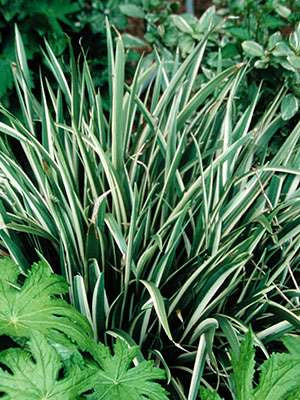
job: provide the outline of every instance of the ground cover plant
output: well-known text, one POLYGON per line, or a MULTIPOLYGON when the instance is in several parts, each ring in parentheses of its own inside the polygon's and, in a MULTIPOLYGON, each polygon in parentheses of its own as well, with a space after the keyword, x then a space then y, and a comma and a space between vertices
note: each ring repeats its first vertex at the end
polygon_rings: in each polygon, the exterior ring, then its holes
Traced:
MULTIPOLYGON (((255 360, 254 339, 250 329, 245 339, 241 344, 240 350, 239 354, 232 353, 232 358, 233 370, 232 377, 233 399, 241 399, 250 400, 254 399, 261 400, 272 399, 276 400, 289 399, 298 399, 300 390, 299 385, 299 376, 300 372, 299 365, 300 360, 299 347, 299 337, 295 336, 288 336, 284 337, 283 342, 289 353, 273 353, 268 360, 263 363, 260 367, 259 384, 253 389, 253 383, 255 360)), ((202 400, 221 400, 216 391, 205 388, 201 388, 200 392, 202 400)))
MULTIPOLYGON (((111 355, 109 349, 101 343, 97 344, 92 337, 92 330, 87 320, 73 307, 57 296, 68 288, 62 277, 52 273, 49 265, 44 261, 34 264, 26 277, 22 276, 24 282, 20 285, 20 270, 8 257, 0 259, 1 280, 0 299, 1 308, 0 321, 0 336, 7 335, 16 341, 15 346, 0 352, 0 390, 3 394, 1 398, 19 400, 31 400, 44 398, 63 399, 87 398, 92 399, 142 399, 164 400, 168 398, 166 391, 154 380, 166 378, 164 372, 155 367, 151 361, 145 361, 137 346, 133 347, 118 338, 114 347, 114 355, 111 355), (136 366, 130 368, 131 363, 136 358, 136 366)), ((253 390, 254 360, 254 337, 250 329, 237 354, 233 351, 231 355, 233 370, 231 378, 232 389, 235 399, 296 399, 299 392, 298 376, 300 372, 299 337, 287 336, 282 340, 290 353, 273 354, 261 367, 260 384, 253 390)), ((209 388, 200 387, 201 399, 221 399, 215 391, 209 388)))
POLYGON ((167 400, 166 391, 153 380, 164 379, 164 372, 154 367, 153 362, 144 360, 137 347, 130 347, 120 339, 116 341, 113 356, 107 347, 94 341, 90 324, 76 309, 56 295, 66 291, 68 286, 63 278, 52 273, 49 265, 44 261, 34 264, 21 286, 18 281, 19 269, 8 257, 0 259, 1 278, 0 283, 0 302, 1 306, 0 323, 0 336, 6 334, 19 343, 21 347, 12 347, 0 352, 0 398, 9 400, 68 399, 108 399, 113 400, 132 399, 167 400), (132 361, 139 356, 138 365, 131 367, 132 361))
POLYGON ((117 38, 115 47, 107 24, 110 108, 108 112, 103 111, 101 94, 94 85, 91 72, 83 53, 81 62, 77 63, 70 49, 70 73, 66 75, 48 43, 45 44, 44 59, 57 82, 52 88, 46 71, 41 72, 40 90, 33 90, 24 48, 20 35, 16 29, 16 67, 14 71, 22 117, 17 117, 1 106, 6 122, 0 122, 0 225, 1 243, 26 275, 33 260, 45 258, 56 272, 61 272, 69 284, 69 299, 90 323, 95 339, 110 345, 111 336, 120 338, 131 346, 137 344, 145 358, 154 358, 159 366, 165 369, 171 398, 192 400, 198 397, 200 381, 217 389, 226 398, 232 390, 230 384, 231 363, 229 349, 239 355, 239 343, 251 324, 259 347, 267 357, 274 339, 299 329, 299 290, 296 277, 299 263, 299 147, 300 123, 289 124, 289 134, 275 154, 269 154, 268 143, 287 126, 281 117, 280 106, 285 93, 283 88, 262 113, 254 114, 264 86, 257 86, 247 99, 240 99, 242 87, 248 73, 248 65, 242 62, 222 70, 201 86, 197 85, 198 72, 205 54, 208 38, 207 34, 181 64, 178 58, 172 66, 156 52, 156 61, 150 64, 139 62, 132 81, 125 80, 126 55, 121 37, 117 38))

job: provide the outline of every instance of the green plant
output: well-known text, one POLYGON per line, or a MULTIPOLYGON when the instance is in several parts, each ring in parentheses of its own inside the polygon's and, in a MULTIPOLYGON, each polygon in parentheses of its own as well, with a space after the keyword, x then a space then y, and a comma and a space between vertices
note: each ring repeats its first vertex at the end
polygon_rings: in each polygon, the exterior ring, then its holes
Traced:
POLYGON ((256 1, 250 0, 243 1, 235 0, 231 1, 223 0, 214 0, 213 2, 217 7, 219 14, 227 17, 227 21, 226 28, 227 32, 239 42, 245 40, 254 40, 263 45, 266 44, 270 36, 276 32, 281 30, 284 35, 288 35, 292 29, 299 21, 299 14, 300 10, 298 2, 293 0, 260 0, 256 1))
MULTIPOLYGON (((282 340, 289 353, 273 353, 260 367, 259 383, 254 387, 253 381, 255 372, 255 362, 254 358, 255 354, 253 333, 250 330, 240 347, 239 353, 231 352, 232 367, 233 371, 231 378, 231 388, 232 398, 238 400, 295 400, 299 399, 300 386, 299 382, 300 372, 300 355, 299 350, 300 341, 298 336, 284 336, 282 340)), ((200 391, 201 400, 222 400, 215 390, 202 388, 200 391)))
POLYGON ((252 57, 254 69, 251 75, 252 80, 257 81, 263 79, 268 83, 269 96, 272 97, 277 89, 283 85, 289 90, 289 96, 283 104, 282 117, 287 120, 293 117, 298 111, 298 103, 300 94, 299 61, 299 26, 298 26, 300 11, 299 3, 295 1, 276 0, 258 1, 248 0, 244 2, 236 1, 214 1, 220 8, 219 13, 226 16, 226 21, 221 31, 223 35, 222 54, 224 58, 238 60, 241 56, 241 50, 248 56, 252 57), (285 108, 285 103, 290 105, 285 108), (289 107, 291 111, 286 111, 289 107))
MULTIPOLYGON (((286 81, 290 80, 290 86, 293 87, 293 92, 300 98, 300 24, 297 25, 295 31, 290 34, 288 44, 283 38, 280 32, 275 33, 269 37, 266 49, 255 41, 245 41, 241 44, 245 53, 256 59, 254 67, 261 69, 267 69, 270 65, 274 68, 282 67, 283 69, 287 71, 284 75, 286 81)), ((298 112, 299 106, 298 98, 294 95, 288 94, 283 100, 281 108, 283 119, 287 120, 291 118, 298 112)))
POLYGON ((32 331, 38 331, 50 338, 64 338, 67 334, 71 340, 75 340, 81 348, 85 348, 87 339, 92 336, 92 331, 90 325, 82 315, 74 312, 74 308, 65 301, 57 297, 68 291, 68 286, 63 278, 57 275, 52 274, 49 265, 45 262, 40 262, 33 265, 21 287, 18 283, 19 269, 9 258, 2 258, 0 266, 1 270, 0 287, 0 302, 1 306, 0 317, 0 335, 5 335, 15 337, 29 337, 32 331))
POLYGON ((63 365, 62 360, 54 346, 50 345, 44 336, 39 333, 33 333, 26 349, 16 348, 11 348, 0 353, 0 361, 2 365, 0 369, 0 389, 3 395, 0 397, 9 400, 38 400, 44 398, 49 398, 57 400, 71 400, 78 399, 80 394, 92 388, 88 381, 92 374, 90 370, 81 369, 75 362, 71 362, 69 366, 64 368, 63 377, 59 375, 63 365), (4 365, 6 369, 2 369, 4 365))
MULTIPOLYGON (((88 49, 90 62, 97 73, 94 79, 104 93, 107 89, 107 59, 104 55, 106 47, 105 18, 109 18, 110 22, 119 30, 123 30, 128 27, 128 19, 121 11, 120 6, 126 4, 126 0, 106 0, 102 1, 78 0, 66 0, 62 1, 58 0, 34 0, 29 2, 25 0, 0 0, 0 70, 2 78, 0 84, 0 102, 6 106, 17 107, 14 101, 15 96, 14 87, 14 79, 12 70, 15 58, 14 43, 14 27, 16 23, 21 30, 26 49, 27 58, 31 66, 32 84, 39 84, 39 71, 34 65, 38 65, 41 57, 41 45, 45 36, 56 56, 65 56, 70 39, 74 45, 75 51, 80 52, 80 44, 88 49)), ((62 63, 64 70, 66 66, 62 63)))
MULTIPOLYGON (((281 112, 283 120, 289 120, 297 114, 299 109, 300 84, 299 69, 299 28, 297 24, 297 18, 293 17, 295 13, 300 12, 299 6, 296 2, 260 1, 260 7, 257 7, 257 2, 250 1, 244 2, 216 2, 219 8, 211 7, 207 9, 199 19, 188 13, 179 15, 175 15, 171 5, 155 9, 152 15, 144 4, 144 9, 137 7, 128 6, 127 14, 145 20, 145 33, 144 38, 151 46, 155 45, 162 54, 166 53, 171 65, 175 62, 175 50, 179 49, 178 56, 183 60, 207 34, 208 30, 212 30, 207 45, 207 56, 202 63, 202 70, 203 74, 198 77, 199 86, 216 75, 217 71, 227 68, 243 60, 245 56, 253 58, 253 69, 248 75, 249 83, 245 82, 244 86, 245 96, 263 79, 267 82, 265 92, 263 108, 270 101, 276 92, 284 85, 287 90, 287 95, 282 102, 281 112), (159 15, 162 9, 163 16, 159 15)), ((148 58, 153 59, 155 53, 149 53, 148 58)))
POLYGON ((129 349, 121 340, 117 341, 114 348, 115 354, 111 356, 108 348, 100 344, 94 344, 92 354, 94 361, 83 358, 78 352, 75 357, 66 360, 65 355, 69 351, 65 349, 63 355, 58 351, 56 343, 49 343, 45 337, 39 333, 35 332, 31 335, 28 345, 24 349, 18 348, 11 348, 0 353, 0 363, 11 371, 0 369, 0 390, 4 393, 7 400, 38 400, 42 398, 49 398, 56 400, 92 399, 97 400, 103 399, 114 400, 138 400, 142 398, 146 400, 167 400, 168 398, 164 389, 153 380, 164 379, 164 371, 154 368, 151 361, 141 361, 137 366, 129 368, 137 352, 136 348, 129 349), (60 375, 63 367, 63 377, 60 375))
POLYGON ((13 76, 11 69, 11 65, 14 61, 15 57, 14 46, 14 23, 18 23, 22 28, 24 43, 26 43, 28 60, 35 60, 40 53, 39 46, 42 36, 46 35, 56 54, 61 54, 65 49, 68 43, 65 31, 67 28, 76 29, 69 17, 80 10, 79 3, 72 0, 65 0, 62 6, 61 1, 53 0, 32 1, 20 0, 13 1, 1 0, 0 5, 0 69, 2 78, 0 85, 0 98, 2 103, 9 104, 9 96, 14 85, 13 76))
POLYGON ((162 380, 165 376, 164 371, 154 367, 153 362, 144 360, 137 346, 133 347, 129 349, 127 344, 119 338, 114 347, 114 356, 110 355, 109 349, 102 345, 93 344, 90 351, 96 362, 96 372, 92 380, 93 384, 94 394, 87 398, 95 400, 103 399, 112 400, 138 400, 142 399, 157 400, 168 400, 166 391, 157 383, 153 382, 155 380, 162 380), (137 359, 135 368, 129 368, 134 359, 137 359))
POLYGON ((225 391, 228 383, 230 363, 225 347, 228 341, 236 349, 250 322, 264 352, 267 344, 285 333, 299 329, 296 273, 299 261, 299 146, 300 124, 289 125, 289 133, 275 154, 269 153, 269 143, 287 127, 280 115, 280 105, 285 92, 281 90, 265 110, 257 116, 254 111, 263 92, 259 86, 245 99, 240 98, 248 72, 246 64, 238 64, 221 71, 198 88, 197 77, 206 50, 207 38, 203 39, 182 63, 176 62, 169 69, 169 61, 156 54, 156 61, 148 66, 139 61, 132 82, 125 81, 126 56, 121 37, 117 38, 115 51, 108 26, 108 42, 110 111, 103 111, 101 94, 95 88, 87 62, 77 63, 71 51, 69 74, 65 73, 50 47, 46 42, 45 59, 60 88, 54 91, 42 73, 39 94, 31 90, 30 75, 20 35, 16 31, 17 51, 16 81, 23 118, 19 119, 2 107, 7 123, 0 123, 1 241, 24 272, 41 253, 57 271, 61 270, 70 285, 70 299, 91 323, 95 338, 107 341, 107 332, 132 344, 137 343, 145 354, 154 354, 158 363, 166 367, 172 398, 194 400, 198 394, 200 378, 214 383, 218 371, 225 391))
MULTIPOLYGON (((143 1, 143 7, 138 8, 139 12, 126 5, 121 8, 128 15, 144 20, 145 28, 144 40, 149 44, 158 48, 162 51, 166 48, 174 53, 178 47, 181 55, 184 59, 205 36, 209 30, 216 26, 222 20, 215 12, 215 8, 211 7, 198 19, 194 16, 188 13, 178 15, 179 7, 179 3, 166 1, 164 2, 157 2, 156 6, 152 6, 149 1, 143 1)), ((169 57, 173 57, 172 52, 169 57)))
MULTIPOLYGON (((106 47, 106 33, 105 20, 108 18, 112 26, 122 32, 128 32, 123 34, 125 43, 127 48, 127 56, 130 57, 132 64, 136 63, 138 55, 135 49, 146 46, 143 40, 143 31, 135 32, 135 21, 129 21, 130 16, 135 16, 137 12, 141 17, 140 13, 144 10, 140 8, 141 0, 113 0, 95 1, 77 0, 81 10, 74 16, 74 28, 79 32, 81 46, 88 50, 89 58, 89 64, 95 73, 93 77, 95 86, 99 87, 102 95, 103 105, 105 109, 109 108, 108 91, 108 77, 109 71, 106 47)), ((72 43, 74 43, 78 36, 73 32, 72 39, 72 43)), ((131 68, 127 67, 127 73, 131 72, 131 68)))
POLYGON ((0 336, 4 334, 19 342, 22 348, 10 347, 0 353, 0 387, 1 397, 10 400, 35 400, 49 398, 54 400, 87 398, 96 400, 101 399, 120 400, 124 399, 137 400, 143 399, 154 400, 167 400, 166 391, 154 381, 164 379, 164 372, 153 366, 153 361, 145 361, 137 346, 128 348, 128 344, 118 339, 114 347, 114 356, 110 354, 109 348, 92 340, 90 333, 91 329, 87 320, 65 301, 56 296, 66 288, 66 284, 61 277, 53 274, 45 262, 34 264, 21 289, 17 286, 18 267, 9 259, 3 257, 0 261, 1 277, 1 285, 0 302, 1 306, 0 323, 0 336), (133 359, 136 359, 136 365, 131 367, 133 359), (92 357, 87 357, 87 351, 92 357), (79 353, 83 349, 86 353, 79 353))

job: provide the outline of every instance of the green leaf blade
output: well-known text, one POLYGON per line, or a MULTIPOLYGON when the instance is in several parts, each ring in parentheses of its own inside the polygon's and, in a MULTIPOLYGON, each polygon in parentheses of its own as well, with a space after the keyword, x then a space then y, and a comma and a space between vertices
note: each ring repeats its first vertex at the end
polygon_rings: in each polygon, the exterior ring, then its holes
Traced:
POLYGON ((233 370, 232 379, 234 383, 234 388, 235 394, 237 399, 242 400, 248 400, 252 399, 252 390, 254 371, 255 362, 254 361, 254 357, 253 334, 250 330, 241 345, 239 355, 233 352, 231 353, 233 370))
POLYGON ((287 94, 283 99, 281 105, 281 115, 283 120, 286 121, 290 119, 298 112, 299 108, 299 102, 297 98, 293 95, 291 94, 287 94))
POLYGON ((242 43, 242 47, 243 49, 246 54, 255 57, 260 57, 264 56, 264 51, 262 46, 256 42, 251 40, 249 41, 245 41, 242 43))

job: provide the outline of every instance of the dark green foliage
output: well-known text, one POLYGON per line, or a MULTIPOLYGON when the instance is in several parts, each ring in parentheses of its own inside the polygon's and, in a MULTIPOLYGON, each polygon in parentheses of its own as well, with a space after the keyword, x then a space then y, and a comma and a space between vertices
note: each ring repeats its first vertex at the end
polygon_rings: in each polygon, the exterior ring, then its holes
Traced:
POLYGON ((14 24, 17 24, 22 36, 26 51, 27 57, 30 63, 34 83, 38 82, 38 67, 41 56, 41 47, 44 43, 43 38, 47 39, 56 55, 63 55, 68 45, 68 36, 74 44, 75 50, 79 50, 79 41, 89 53, 89 58, 97 73, 95 78, 98 85, 107 89, 107 66, 106 49, 105 18, 108 17, 111 23, 119 30, 124 30, 128 25, 128 18, 121 12, 120 5, 125 2, 121 0, 106 0, 102 1, 78 0, 0 0, 0 72, 1 76, 0 85, 0 102, 6 106, 15 107, 14 97, 12 65, 15 61, 14 40, 14 24))
POLYGON ((74 14, 78 13, 80 9, 80 5, 77 1, 69 0, 62 1, 58 0, 34 0, 30 1, 24 0, 0 0, 0 68, 1 72, 0 93, 0 101, 7 104, 9 100, 9 93, 13 86, 13 77, 11 71, 11 63, 15 61, 14 48, 14 24, 18 24, 22 31, 25 47, 26 45, 28 59, 34 62, 40 53, 41 38, 45 36, 51 43, 55 52, 61 55, 67 45, 67 38, 65 32, 72 32, 78 30, 74 23, 74 14))

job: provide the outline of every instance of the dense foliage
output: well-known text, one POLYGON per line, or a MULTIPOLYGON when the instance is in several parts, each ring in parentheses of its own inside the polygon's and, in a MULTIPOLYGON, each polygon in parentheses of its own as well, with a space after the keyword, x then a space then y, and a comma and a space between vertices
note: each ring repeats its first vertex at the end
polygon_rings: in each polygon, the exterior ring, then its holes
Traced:
POLYGON ((125 53, 122 40, 118 37, 115 53, 108 25, 110 113, 103 112, 101 96, 94 85, 87 62, 77 63, 70 53, 70 74, 66 75, 50 46, 46 44, 45 59, 60 89, 56 92, 41 74, 40 95, 32 92, 30 75, 21 38, 16 30, 17 58, 16 77, 22 118, 18 119, 2 107, 2 112, 9 122, 0 124, 2 135, 0 146, 2 242, 25 272, 39 252, 58 270, 59 265, 70 286, 70 299, 92 324, 94 337, 104 340, 105 330, 138 344, 144 352, 155 355, 168 370, 172 396, 195 398, 207 355, 210 361, 205 379, 215 381, 213 370, 224 371, 222 384, 225 391, 230 363, 223 337, 235 348, 250 322, 261 344, 298 328, 296 271, 299 259, 299 123, 295 125, 275 155, 269 154, 268 143, 285 125, 280 113, 280 105, 285 92, 280 91, 268 109, 258 117, 255 111, 262 90, 259 86, 245 104, 239 102, 239 95, 248 72, 246 64, 238 64, 221 71, 197 89, 197 74, 206 50, 207 40, 203 40, 182 64, 174 64, 171 72, 157 54, 157 61, 149 65, 138 64, 131 84, 125 82, 125 53), (187 386, 189 371, 193 377, 187 386))
MULTIPOLYGON (((15 61, 14 38, 14 25, 17 24, 22 33, 23 42, 26 47, 27 57, 31 64, 32 83, 38 83, 39 77, 39 67, 41 56, 41 46, 45 37, 51 45, 52 49, 57 56, 64 56, 70 38, 76 50, 82 45, 89 54, 89 58, 94 68, 96 81, 99 86, 105 88, 107 81, 107 61, 105 47, 106 49, 105 24, 105 18, 109 17, 110 21, 117 29, 124 30, 128 25, 128 19, 122 11, 122 5, 127 1, 117 0, 92 1, 88 0, 35 0, 31 1, 21 0, 0 0, 0 70, 1 74, 0 89, 0 101, 7 106, 16 107, 14 100, 14 80, 11 65, 15 61)), ((135 1, 140 4, 140 0, 135 1)))
POLYGON ((40 53, 40 37, 47 35, 57 53, 61 54, 67 46, 67 39, 64 32, 67 27, 77 30, 70 18, 71 15, 80 10, 79 3, 68 0, 63 2, 57 1, 50 1, 45 0, 39 1, 29 1, 22 0, 14 1, 0 0, 0 26, 1 30, 0 43, 1 54, 0 59, 0 69, 1 73, 0 94, 1 102, 8 104, 9 98, 9 89, 13 89, 13 76, 11 70, 11 63, 15 61, 14 40, 14 23, 18 23, 22 30, 24 43, 25 43, 29 60, 36 60, 40 53))
POLYGON ((201 385, 201 399, 275 399, 296 400, 298 395, 299 355, 298 346, 299 319, 300 177, 299 67, 300 45, 299 5, 297 1, 262 0, 257 10, 253 1, 216 2, 199 19, 191 14, 177 14, 180 10, 177 1, 160 2, 156 0, 116 1, 66 1, 63 8, 57 1, 15 2, 24 7, 20 14, 10 1, 0 0, 1 24, 7 38, 2 40, 3 81, 0 124, 0 255, 10 255, 16 265, 6 256, 0 263, 0 334, 4 336, 0 358, 0 395, 5 399, 38 399, 50 395, 57 400, 69 398, 155 400, 171 398, 175 400, 197 400, 201 385), (26 385, 22 380, 22 370, 33 375, 33 380, 26 385), (281 339, 290 353, 276 354, 283 350, 281 339), (52 365, 49 374, 43 372, 46 364, 52 365), (164 378, 163 387, 154 382, 164 378), (254 367, 261 364, 261 373, 254 367))
MULTIPOLYGON (((155 368, 152 361, 145 361, 137 346, 133 346, 119 338, 114 346, 113 356, 107 347, 100 343, 98 344, 88 335, 81 341, 80 329, 84 335, 89 332, 88 322, 71 306, 57 296, 65 282, 61 277, 53 274, 46 262, 42 261, 35 264, 21 287, 15 279, 19 274, 18 268, 8 257, 0 259, 1 283, 0 303, 3 304, 1 318, 1 335, 6 334, 19 343, 19 347, 12 347, 0 352, 0 390, 6 400, 38 400, 46 396, 55 400, 85 398, 92 399, 129 400, 168 400, 167 392, 154 380, 161 380, 165 376, 162 370, 155 368), (32 311, 20 308, 12 293, 27 292, 27 300, 23 299, 23 304, 35 304, 37 297, 48 301, 38 303, 32 311), (49 320, 49 308, 56 309, 68 309, 68 318, 61 314, 49 320), (66 330, 57 336, 57 329, 62 327, 66 330), (136 365, 130 368, 134 359, 136 365), (26 315, 27 321, 23 323, 26 315)), ((299 337, 289 335, 283 337, 283 343, 290 353, 274 353, 261 365, 259 382, 254 388, 253 381, 255 366, 254 336, 250 329, 237 351, 231 351, 232 372, 229 382, 233 398, 238 400, 297 399, 299 391, 300 357, 300 346, 299 337)), ((202 400, 222 400, 215 389, 201 387, 200 396, 202 400)))
MULTIPOLYGON (((209 51, 202 65, 203 76, 202 81, 210 78, 221 68, 228 67, 242 61, 247 56, 253 59, 253 68, 248 77, 248 84, 245 88, 245 93, 254 85, 258 85, 261 80, 267 82, 264 98, 265 103, 269 101, 279 89, 284 85, 289 93, 285 101, 286 106, 282 112, 284 119, 289 120, 299 111, 300 91, 300 46, 300 4, 296 1, 260 1, 259 8, 257 1, 233 2, 216 1, 218 8, 210 7, 199 19, 190 14, 175 15, 170 9, 168 15, 160 21, 158 12, 156 25, 146 24, 147 31, 145 37, 150 44, 154 44, 163 51, 172 50, 167 56, 172 59, 178 47, 181 57, 185 58, 204 37, 209 29, 214 29, 214 34, 210 35, 208 44, 209 51)), ((140 14, 140 18, 147 20, 147 15, 140 14)))

